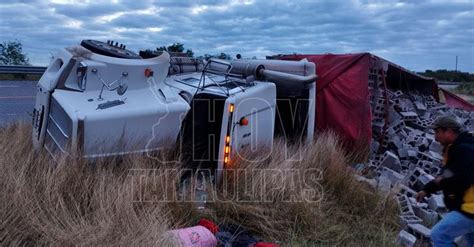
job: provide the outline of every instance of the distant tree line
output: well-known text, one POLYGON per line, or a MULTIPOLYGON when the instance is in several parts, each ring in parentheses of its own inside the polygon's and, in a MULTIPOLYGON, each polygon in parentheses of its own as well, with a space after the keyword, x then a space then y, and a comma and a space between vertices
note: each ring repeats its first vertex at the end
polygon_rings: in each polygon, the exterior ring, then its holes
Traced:
POLYGON ((213 55, 207 54, 202 55, 204 56, 200 56, 197 58, 203 58, 207 60, 208 59, 212 58, 216 58, 226 60, 230 60, 231 58, 232 57, 228 54, 220 52, 222 53, 213 55))
POLYGON ((469 73, 467 72, 463 72, 452 70, 441 69, 435 71, 431 70, 427 70, 424 72, 418 73, 420 74, 427 77, 432 77, 438 79, 439 81, 460 82, 474 82, 474 74, 469 73))
POLYGON ((157 47, 156 50, 157 51, 165 51, 172 52, 185 53, 187 56, 192 57, 194 56, 194 52, 190 49, 186 49, 186 51, 185 52, 184 44, 180 43, 174 43, 171 45, 166 47, 166 46, 157 47))
MULTIPOLYGON (((173 43, 172 45, 166 46, 160 46, 153 50, 152 49, 148 49, 140 51, 140 54, 149 54, 147 55, 159 54, 164 51, 166 51, 172 53, 179 53, 187 55, 189 57, 194 57, 194 53, 192 49, 188 49, 184 47, 184 44, 180 43, 173 43)), ((196 57, 199 58, 206 59, 215 58, 227 60, 231 60, 231 56, 228 54, 222 52, 219 54, 206 54, 196 57)))
POLYGON ((28 59, 26 54, 24 54, 22 49, 22 45, 19 41, 15 40, 16 41, 10 41, 1 43, 0 46, 0 65, 29 65, 29 59, 28 59))
MULTIPOLYGON (((29 65, 29 60, 27 56, 22 49, 22 45, 19 41, 15 40, 16 41, 10 41, 4 42, 0 44, 0 65, 29 65)), ((160 46, 153 50, 152 49, 148 49, 140 51, 140 55, 144 55, 148 57, 159 54, 164 51, 172 53, 180 53, 186 56, 190 57, 194 57, 194 52, 190 49, 186 49, 182 43, 174 43, 168 46, 160 46)), ((215 58, 229 60, 231 59, 231 55, 222 52, 219 54, 205 54, 197 57, 200 58, 206 59, 215 58)))

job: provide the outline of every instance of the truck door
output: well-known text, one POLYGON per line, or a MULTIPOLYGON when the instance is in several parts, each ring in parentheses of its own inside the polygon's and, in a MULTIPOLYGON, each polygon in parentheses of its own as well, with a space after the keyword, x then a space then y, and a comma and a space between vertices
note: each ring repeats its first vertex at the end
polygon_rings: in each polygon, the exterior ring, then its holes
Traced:
POLYGON ((240 92, 229 96, 225 102, 222 123, 219 147, 219 157, 217 167, 216 181, 220 181, 223 170, 233 168, 233 159, 245 159, 245 153, 250 152, 265 152, 270 153, 273 142, 275 118, 276 94, 276 89, 274 83, 259 83, 240 92))

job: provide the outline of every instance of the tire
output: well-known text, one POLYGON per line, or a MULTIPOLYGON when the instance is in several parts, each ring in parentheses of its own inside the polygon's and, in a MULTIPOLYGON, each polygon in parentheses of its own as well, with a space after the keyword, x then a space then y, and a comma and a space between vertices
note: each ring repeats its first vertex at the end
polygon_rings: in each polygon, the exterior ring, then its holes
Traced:
POLYGON ((141 57, 137 54, 129 50, 111 45, 107 43, 95 40, 84 40, 81 42, 81 46, 93 52, 101 55, 119 58, 132 59, 141 59, 141 57))

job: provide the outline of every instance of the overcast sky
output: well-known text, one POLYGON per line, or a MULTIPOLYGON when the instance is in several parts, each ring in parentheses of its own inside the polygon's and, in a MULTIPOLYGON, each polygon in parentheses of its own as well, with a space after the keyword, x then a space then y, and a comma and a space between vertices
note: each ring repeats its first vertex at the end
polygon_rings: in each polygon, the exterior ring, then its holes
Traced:
POLYGON ((33 65, 48 65, 50 55, 60 48, 80 43, 82 39, 113 40, 118 41, 135 51, 179 42, 192 49, 196 55, 226 53, 234 56, 239 52, 245 57, 263 58, 267 55, 295 53, 310 54, 371 52, 414 71, 423 71, 427 69, 455 69, 455 57, 459 55, 458 70, 474 72, 474 0, 442 0, 380 1, 371 0, 285 1, 266 0, 196 1, 141 1, 137 0, 95 1, 58 0, 50 1, 11 1, 0 2, 0 42, 19 40, 33 65))

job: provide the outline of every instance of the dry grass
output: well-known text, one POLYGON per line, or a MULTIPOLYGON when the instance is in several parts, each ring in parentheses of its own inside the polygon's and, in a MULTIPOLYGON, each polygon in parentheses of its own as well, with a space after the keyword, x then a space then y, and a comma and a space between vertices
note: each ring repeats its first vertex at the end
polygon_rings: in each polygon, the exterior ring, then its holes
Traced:
MULTIPOLYGON (((298 157, 297 150, 289 150, 290 155, 285 156, 285 144, 277 140, 273 151, 267 159, 256 162, 248 161, 259 158, 261 154, 245 154, 246 159, 235 160, 233 165, 235 169, 224 182, 224 186, 217 189, 209 189, 210 198, 204 211, 197 210, 197 205, 192 202, 173 201, 163 202, 137 202, 135 189, 139 188, 147 198, 158 198, 164 195, 172 195, 178 187, 180 177, 153 172, 170 166, 179 167, 179 164, 163 164, 146 156, 135 155, 116 159, 98 160, 92 164, 80 159, 62 157, 56 164, 45 152, 34 153, 30 139, 31 128, 25 124, 16 124, 0 129, 0 184, 2 191, 0 195, 0 244, 10 245, 164 245, 163 233, 169 229, 195 225, 198 218, 207 217, 221 223, 235 223, 240 224, 262 239, 269 241, 278 241, 287 246, 339 245, 344 246, 382 246, 392 245, 397 231, 396 221, 398 210, 393 202, 386 196, 382 196, 355 181, 350 170, 346 167, 348 156, 343 153, 335 136, 328 133, 320 135, 313 145, 302 147, 298 157), (142 175, 154 178, 139 184, 130 173, 131 169, 141 169, 142 175), (301 177, 295 177, 293 173, 278 173, 287 170, 301 172, 301 177), (255 172, 255 169, 266 169, 268 172, 255 172), (289 162, 288 157, 298 160, 289 162), (267 201, 262 203, 262 195, 267 201)), ((161 154, 167 159, 175 158, 168 154, 161 154)))

